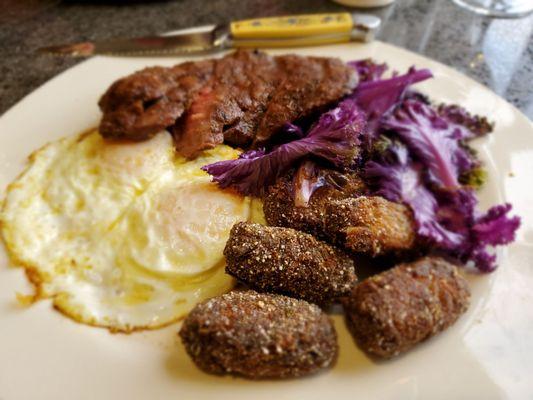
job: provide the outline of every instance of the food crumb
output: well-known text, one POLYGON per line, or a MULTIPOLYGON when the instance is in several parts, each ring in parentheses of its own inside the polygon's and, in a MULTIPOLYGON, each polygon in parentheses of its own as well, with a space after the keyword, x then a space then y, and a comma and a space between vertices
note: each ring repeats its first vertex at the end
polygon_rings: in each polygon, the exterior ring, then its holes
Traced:
POLYGON ((23 294, 19 292, 16 292, 15 295, 16 295, 16 299, 19 305, 25 307, 27 307, 33 304, 36 300, 35 295, 31 295, 23 294))

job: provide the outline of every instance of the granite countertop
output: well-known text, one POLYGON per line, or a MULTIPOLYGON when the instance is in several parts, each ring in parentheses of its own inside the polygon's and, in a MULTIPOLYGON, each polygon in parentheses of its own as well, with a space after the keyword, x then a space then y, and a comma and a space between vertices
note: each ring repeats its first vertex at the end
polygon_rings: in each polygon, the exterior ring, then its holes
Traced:
MULTIPOLYGON (((325 0, 245 0, 103 1, 17 0, 4 0, 0 17, 0 114, 47 80, 78 62, 74 59, 66 59, 34 54, 35 49, 45 45, 121 36, 142 35, 195 26, 260 16, 347 10, 347 8, 325 0)), ((533 16, 513 20, 491 19, 478 16, 460 8, 449 0, 398 0, 394 5, 372 11, 383 19, 383 27, 378 36, 380 40, 406 48, 451 66, 489 87, 523 111, 529 118, 533 118, 533 16)))

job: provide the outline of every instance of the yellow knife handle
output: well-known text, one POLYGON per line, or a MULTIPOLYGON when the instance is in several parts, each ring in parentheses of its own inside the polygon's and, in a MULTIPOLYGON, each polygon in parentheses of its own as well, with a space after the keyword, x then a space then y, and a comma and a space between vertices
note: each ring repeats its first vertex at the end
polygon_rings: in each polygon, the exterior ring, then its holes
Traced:
POLYGON ((316 46, 351 42, 350 41, 350 35, 346 34, 347 35, 331 36, 313 36, 282 39, 254 39, 236 40, 232 42, 232 47, 237 48, 250 48, 254 49, 261 48, 282 48, 293 47, 316 46))
POLYGON ((292 16, 262 18, 239 21, 230 24, 230 31, 233 39, 270 39, 299 38, 313 36, 333 35, 338 34, 342 36, 348 37, 353 28, 353 21, 351 13, 331 13, 327 14, 296 15, 292 16))

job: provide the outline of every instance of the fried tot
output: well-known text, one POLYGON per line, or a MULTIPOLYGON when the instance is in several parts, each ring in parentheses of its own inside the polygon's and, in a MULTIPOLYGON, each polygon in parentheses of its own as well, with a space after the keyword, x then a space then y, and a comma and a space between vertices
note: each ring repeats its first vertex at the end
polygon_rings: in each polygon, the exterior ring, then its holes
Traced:
POLYGON ((416 237, 412 213, 407 206, 389 201, 381 197, 363 197, 345 199, 332 202, 327 207, 325 215, 325 230, 336 243, 347 250, 356 253, 363 253, 374 257, 388 253, 407 251, 414 247, 416 237))
POLYGON ((467 283, 455 266, 440 258, 426 257, 415 262, 401 264, 392 269, 367 279, 357 285, 343 303, 346 315, 347 326, 358 344, 365 352, 378 357, 390 358, 398 355, 451 326, 467 309, 469 305, 470 291, 467 283))
POLYGON ((241 222, 234 225, 224 251, 226 259, 226 272, 253 288, 262 292, 272 292, 302 299, 322 305, 331 303, 336 299, 349 293, 357 279, 355 274, 353 261, 344 252, 316 239, 311 235, 288 228, 270 227, 252 223, 241 222))
POLYGON ((252 291, 234 291, 227 294, 213 298, 196 306, 185 320, 179 334, 187 352, 198 367, 207 373, 218 374, 230 374, 252 379, 281 378, 291 378, 313 374, 334 364, 338 353, 337 337, 332 321, 318 306, 303 301, 280 295, 263 294, 252 291))

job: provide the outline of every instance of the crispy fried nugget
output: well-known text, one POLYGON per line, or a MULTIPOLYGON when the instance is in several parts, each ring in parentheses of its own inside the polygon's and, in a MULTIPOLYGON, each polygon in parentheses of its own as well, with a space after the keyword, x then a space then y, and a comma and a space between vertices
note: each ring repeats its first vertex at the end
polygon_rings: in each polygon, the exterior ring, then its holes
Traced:
POLYGON ((196 306, 185 320, 179 334, 187 352, 199 368, 206 372, 214 374, 232 374, 254 379, 298 377, 315 373, 333 365, 337 357, 338 349, 336 333, 332 321, 318 306, 299 300, 280 295, 262 294, 252 291, 234 291, 227 294, 213 298, 196 306))
POLYGON ((325 229, 329 236, 334 239, 337 244, 352 252, 363 253, 373 256, 377 256, 391 252, 397 252, 412 249, 415 243, 414 221, 411 210, 404 205, 391 202, 381 197, 363 197, 345 199, 332 202, 327 206, 325 217, 325 229))
POLYGON ((282 177, 273 185, 269 188, 267 193, 263 200, 263 208, 268 225, 292 228, 298 230, 311 234, 316 237, 323 240, 327 240, 324 227, 326 208, 333 201, 355 196, 361 195, 365 188, 365 186, 361 179, 355 174, 341 174, 333 179, 341 180, 339 189, 332 186, 325 186, 317 190, 311 197, 307 207, 297 207, 294 202, 293 185, 293 174, 289 173, 288 175, 282 177))
POLYGON ((311 235, 288 228, 270 227, 252 223, 241 222, 234 225, 224 251, 226 259, 226 272, 255 289, 264 292, 274 292, 302 299, 319 304, 327 304, 348 293, 356 282, 353 261, 343 252, 316 239, 311 235))
POLYGON ((368 353, 379 357, 390 358, 408 350, 420 342, 451 326, 468 308, 470 293, 468 285, 455 266, 440 258, 426 257, 415 262, 401 264, 392 269, 367 279, 356 286, 348 297, 344 299, 344 306, 348 328, 361 348, 368 353))

